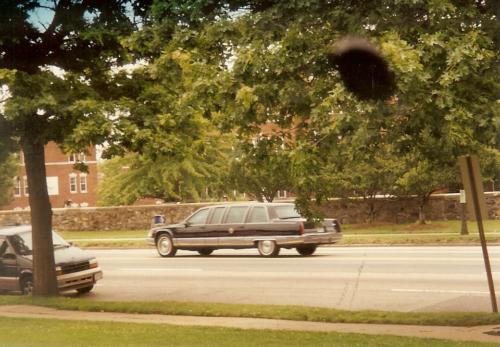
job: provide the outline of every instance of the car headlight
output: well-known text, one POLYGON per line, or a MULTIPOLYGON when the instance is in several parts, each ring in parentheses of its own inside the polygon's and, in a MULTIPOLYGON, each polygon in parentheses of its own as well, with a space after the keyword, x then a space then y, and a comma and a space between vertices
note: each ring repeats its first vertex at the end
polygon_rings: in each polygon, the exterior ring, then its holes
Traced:
POLYGON ((56 266, 55 270, 56 272, 56 276, 64 275, 63 274, 63 272, 61 266, 56 266))

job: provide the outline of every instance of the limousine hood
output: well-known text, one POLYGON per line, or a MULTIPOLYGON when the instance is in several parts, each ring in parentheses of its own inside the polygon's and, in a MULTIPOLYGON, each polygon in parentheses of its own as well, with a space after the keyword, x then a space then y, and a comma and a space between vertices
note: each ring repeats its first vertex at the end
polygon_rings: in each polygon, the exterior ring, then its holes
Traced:
POLYGON ((186 226, 186 224, 182 223, 178 223, 176 224, 169 224, 158 226, 155 227, 151 229, 153 233, 157 233, 155 232, 163 230, 168 229, 174 229, 185 228, 186 226))

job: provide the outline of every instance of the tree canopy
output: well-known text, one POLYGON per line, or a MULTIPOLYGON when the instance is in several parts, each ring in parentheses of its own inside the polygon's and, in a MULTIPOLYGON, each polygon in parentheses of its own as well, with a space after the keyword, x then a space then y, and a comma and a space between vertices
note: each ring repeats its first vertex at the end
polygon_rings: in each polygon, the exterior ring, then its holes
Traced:
POLYGON ((405 194, 419 194, 421 187, 426 187, 425 196, 457 181, 456 158, 463 153, 480 152, 481 148, 498 149, 496 120, 498 116, 498 69, 497 22, 494 2, 458 1, 405 1, 337 2, 329 4, 322 1, 294 2, 278 2, 257 13, 251 12, 213 24, 212 30, 224 33, 225 43, 232 54, 231 66, 227 69, 233 83, 222 92, 232 92, 235 102, 225 105, 221 124, 228 127, 235 126, 242 137, 255 138, 263 125, 271 123, 287 133, 291 144, 289 154, 292 164, 293 190, 299 194, 298 202, 307 206, 313 196, 318 201, 330 197, 342 171, 354 169, 361 161, 369 165, 373 158, 347 153, 377 146, 381 142, 390 144, 392 153, 403 162, 398 185, 405 185, 405 194), (345 35, 362 36, 375 44, 393 72, 397 84, 392 96, 380 101, 363 101, 353 96, 341 81, 341 77, 330 57, 336 43, 345 35), (440 175, 412 175, 421 170, 423 165, 428 173, 439 171, 440 175), (334 165, 330 163, 346 156, 349 160, 334 165), (363 139, 364 145, 358 147, 359 139, 363 139))
MULTIPOLYGON (((137 28, 130 6, 135 10, 141 10, 149 1, 73 1, 67 0, 45 1, 22 0, 18 1, 5 0, 1 2, 2 9, 0 25, 0 82, 5 86, 0 121, 0 131, 4 145, 18 144, 23 150, 26 164, 33 235, 34 285, 35 294, 52 295, 57 293, 51 231, 51 210, 47 189, 44 158, 44 145, 49 141, 54 141, 62 145, 73 135, 73 130, 86 120, 109 112, 110 93, 107 83, 111 68, 125 61, 125 52, 119 40, 137 28)), ((85 144, 103 140, 102 130, 86 135, 85 144)))

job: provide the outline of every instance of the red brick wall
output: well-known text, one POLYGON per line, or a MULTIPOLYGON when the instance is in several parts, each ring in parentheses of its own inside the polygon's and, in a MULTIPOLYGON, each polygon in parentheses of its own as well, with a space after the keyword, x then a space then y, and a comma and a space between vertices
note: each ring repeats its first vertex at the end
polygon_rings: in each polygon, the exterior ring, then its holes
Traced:
MULTIPOLYGON (((82 155, 77 155, 75 159, 84 161, 87 164, 89 172, 86 174, 78 171, 73 168, 74 162, 69 162, 69 155, 62 152, 56 144, 52 142, 46 145, 45 150, 46 171, 49 183, 49 197, 53 208, 65 207, 65 201, 71 200, 72 204, 82 205, 95 206, 97 198, 97 181, 98 177, 97 170, 96 151, 95 147, 89 147, 85 157, 82 155), (70 175, 76 176, 76 192, 70 192, 70 175), (87 191, 82 193, 80 182, 80 178, 86 176, 87 186, 87 191)), ((19 174, 21 188, 21 192, 20 196, 15 196, 12 202, 6 205, 0 207, 3 210, 17 209, 21 208, 24 209, 29 206, 28 197, 25 193, 24 188, 24 178, 26 174, 24 163, 24 158, 21 152, 20 157, 19 174)))

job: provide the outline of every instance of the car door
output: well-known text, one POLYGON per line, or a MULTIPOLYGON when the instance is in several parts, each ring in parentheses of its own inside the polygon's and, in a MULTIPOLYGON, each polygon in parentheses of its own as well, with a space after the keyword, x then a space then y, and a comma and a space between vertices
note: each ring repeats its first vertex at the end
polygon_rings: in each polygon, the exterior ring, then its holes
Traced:
POLYGON ((249 213, 245 225, 245 229, 241 232, 246 236, 268 236, 273 234, 271 227, 270 221, 267 210, 266 206, 253 206, 249 213))
POLYGON ((206 244, 207 246, 216 247, 219 245, 219 238, 226 233, 226 229, 224 224, 222 223, 223 221, 224 214, 226 210, 226 206, 217 206, 212 208, 206 228, 207 228, 207 233, 206 244))
POLYGON ((222 229, 221 236, 219 239, 219 246, 245 246, 248 242, 244 239, 245 222, 246 216, 250 206, 242 205, 240 206, 232 206, 228 207, 228 210, 225 215, 223 224, 222 229))
POLYGON ((210 210, 210 208, 202 208, 197 211, 185 220, 185 227, 178 229, 175 235, 175 239, 174 243, 178 246, 204 246, 206 243, 207 233, 207 229, 206 224, 210 210))
POLYGON ((17 262, 17 257, 12 248, 4 237, 0 237, 0 289, 5 290, 13 291, 14 290, 19 290, 19 278, 17 262))

